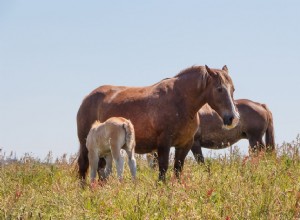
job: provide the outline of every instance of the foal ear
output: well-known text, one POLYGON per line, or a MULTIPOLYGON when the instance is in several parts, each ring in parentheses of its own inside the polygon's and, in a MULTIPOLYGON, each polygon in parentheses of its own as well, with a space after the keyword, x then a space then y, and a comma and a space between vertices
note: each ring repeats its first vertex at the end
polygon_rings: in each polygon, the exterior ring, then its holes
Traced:
POLYGON ((217 73, 212 70, 206 65, 205 66, 205 67, 210 76, 215 77, 217 76, 217 73))
POLYGON ((228 74, 228 69, 226 65, 224 65, 222 69, 223 70, 227 72, 228 74))

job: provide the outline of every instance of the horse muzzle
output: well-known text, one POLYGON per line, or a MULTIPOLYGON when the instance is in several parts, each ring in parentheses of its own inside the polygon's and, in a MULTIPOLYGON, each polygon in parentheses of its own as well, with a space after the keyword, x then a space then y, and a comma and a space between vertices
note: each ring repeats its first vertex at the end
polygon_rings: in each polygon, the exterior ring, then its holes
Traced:
POLYGON ((235 115, 229 114, 230 115, 225 115, 223 118, 223 128, 227 130, 229 130, 237 126, 237 125, 239 121, 239 114, 235 115))

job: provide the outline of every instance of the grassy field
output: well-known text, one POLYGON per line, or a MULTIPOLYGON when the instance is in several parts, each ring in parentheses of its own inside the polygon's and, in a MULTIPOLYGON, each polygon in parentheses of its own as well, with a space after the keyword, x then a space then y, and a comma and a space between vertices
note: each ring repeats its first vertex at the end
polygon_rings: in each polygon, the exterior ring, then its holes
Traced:
POLYGON ((180 183, 174 178, 171 166, 168 172, 167 184, 157 183, 157 172, 150 169, 142 158, 138 158, 138 179, 135 183, 131 182, 127 164, 125 167, 125 180, 121 183, 113 177, 104 185, 84 189, 80 189, 76 176, 76 167, 62 157, 51 164, 51 155, 43 161, 26 156, 18 161, 0 166, 0 219, 225 219, 300 219, 300 142, 298 137, 294 142, 284 144, 278 148, 277 155, 260 155, 255 157, 241 156, 238 150, 234 149, 232 154, 226 157, 212 158, 206 158, 206 165, 197 165, 192 158, 187 159, 180 183))

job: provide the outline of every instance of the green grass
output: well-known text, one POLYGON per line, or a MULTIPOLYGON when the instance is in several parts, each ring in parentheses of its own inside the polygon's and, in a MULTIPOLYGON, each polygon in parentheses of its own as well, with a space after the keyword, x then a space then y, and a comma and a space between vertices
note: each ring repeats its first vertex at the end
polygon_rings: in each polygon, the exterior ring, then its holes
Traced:
POLYGON ((260 155, 256 157, 241 156, 237 150, 230 157, 214 158, 206 158, 206 165, 197 165, 193 159, 187 159, 180 183, 174 178, 171 166, 168 172, 167 184, 157 183, 157 171, 151 170, 143 159, 138 158, 138 179, 135 183, 131 181, 127 165, 125 165, 125 180, 121 183, 113 177, 106 184, 92 188, 80 189, 74 165, 58 160, 54 163, 43 163, 37 159, 22 160, 0 167, 0 219, 295 219, 300 218, 300 157, 299 153, 300 145, 299 140, 290 143, 286 143, 279 147, 277 155, 260 155))

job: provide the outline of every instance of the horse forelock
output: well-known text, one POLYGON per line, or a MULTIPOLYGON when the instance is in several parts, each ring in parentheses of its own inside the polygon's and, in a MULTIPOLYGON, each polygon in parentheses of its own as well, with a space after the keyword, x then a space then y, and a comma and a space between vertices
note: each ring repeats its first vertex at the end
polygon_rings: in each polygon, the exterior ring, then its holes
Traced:
POLYGON ((214 70, 217 72, 218 78, 218 85, 225 85, 227 88, 227 84, 228 85, 234 89, 233 81, 232 80, 230 76, 226 73, 222 72, 222 70, 214 70))
POLYGON ((226 75, 223 75, 225 79, 226 82, 232 86, 234 86, 233 83, 232 79, 231 78, 228 74, 224 74, 226 75))

